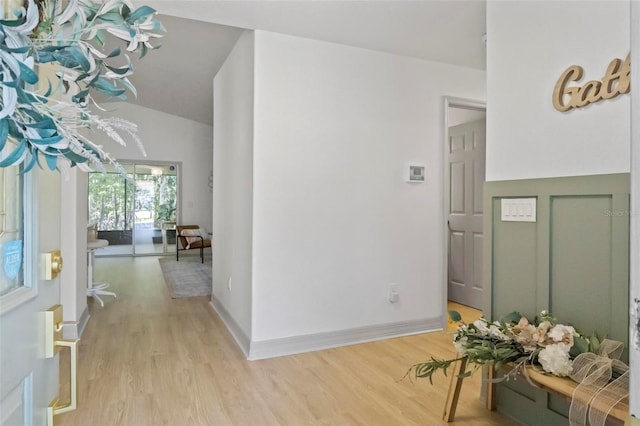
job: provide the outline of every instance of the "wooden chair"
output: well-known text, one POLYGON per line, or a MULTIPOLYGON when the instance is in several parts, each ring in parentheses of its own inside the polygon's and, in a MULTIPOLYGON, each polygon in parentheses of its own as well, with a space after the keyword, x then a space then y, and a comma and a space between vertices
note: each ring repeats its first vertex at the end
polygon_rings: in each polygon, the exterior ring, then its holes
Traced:
POLYGON ((176 260, 179 261, 179 252, 183 250, 198 249, 200 250, 200 255, 202 263, 204 263, 204 248, 211 247, 211 239, 204 237, 198 225, 176 225, 176 260))

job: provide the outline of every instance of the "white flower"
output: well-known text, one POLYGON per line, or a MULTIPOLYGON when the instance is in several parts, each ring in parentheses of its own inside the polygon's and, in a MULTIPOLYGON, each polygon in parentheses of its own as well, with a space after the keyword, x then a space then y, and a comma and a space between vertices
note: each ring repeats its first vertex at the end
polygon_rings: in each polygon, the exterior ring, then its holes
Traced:
POLYGON ((487 326, 487 321, 482 318, 479 319, 473 322, 473 324, 480 334, 485 335, 489 334, 489 329, 487 326))
POLYGON ((572 361, 570 360, 569 351, 571 346, 565 343, 555 343, 547 346, 538 354, 538 359, 544 370, 558 376, 566 376, 570 374, 572 370, 572 361))
POLYGON ((458 340, 454 341, 454 346, 458 354, 463 355, 466 353, 466 345, 468 341, 468 339, 465 335, 464 337, 462 337, 458 340))
POLYGON ((551 338, 552 338, 554 342, 563 342, 569 344, 570 347, 573 346, 573 337, 576 333, 574 327, 568 326, 562 324, 558 324, 551 328, 547 334, 551 338))
POLYGON ((500 327, 500 323, 496 321, 489 328, 488 333, 490 336, 498 338, 498 339, 506 341, 510 339, 509 338, 508 336, 504 334, 500 327))

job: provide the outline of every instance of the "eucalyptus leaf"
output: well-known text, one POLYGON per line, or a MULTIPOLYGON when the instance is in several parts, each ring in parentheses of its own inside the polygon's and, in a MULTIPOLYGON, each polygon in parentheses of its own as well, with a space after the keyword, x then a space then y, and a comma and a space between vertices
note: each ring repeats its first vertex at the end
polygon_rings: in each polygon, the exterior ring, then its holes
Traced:
POLYGON ((145 57, 148 51, 147 45, 146 44, 142 44, 140 48, 140 54, 139 59, 141 59, 145 57))
POLYGON ((518 323, 522 317, 523 316, 519 313, 514 311, 504 316, 500 321, 504 323, 518 323))
POLYGON ((117 48, 112 51, 112 52, 107 55, 107 58, 111 58, 119 56, 121 53, 121 49, 119 48, 117 48))
POLYGON ((589 343, 586 339, 581 336, 574 336, 574 344, 571 349, 570 351, 570 355, 574 356, 574 357, 582 353, 590 352, 589 351, 589 343))
POLYGON ((26 151, 27 145, 27 141, 24 139, 22 139, 17 146, 4 160, 0 160, 0 167, 8 167, 18 163, 23 157, 26 151))
POLYGON ((26 17, 22 17, 15 20, 4 20, 0 19, 0 26, 11 27, 18 27, 22 25, 26 22, 26 17))
POLYGON ((137 91, 135 87, 130 81, 129 79, 125 77, 126 78, 121 79, 120 82, 121 84, 131 91, 134 97, 137 97, 137 91))
POLYGON ((38 121, 34 121, 27 123, 25 123, 21 124, 25 127, 39 129, 50 129, 51 127, 55 127, 55 124, 51 118, 47 117, 38 121))
POLYGON ((75 163, 84 163, 88 161, 88 159, 79 155, 75 153, 71 150, 65 150, 63 154, 64 154, 64 156, 70 160, 75 163))
POLYGON ((10 81, 4 81, 3 80, 2 85, 7 87, 9 88, 16 89, 19 87, 19 81, 17 80, 14 80, 10 81))
POLYGON ((46 163, 49 169, 52 171, 56 170, 57 166, 57 162, 58 160, 57 156, 52 155, 48 154, 43 155, 45 156, 46 163))
POLYGON ((103 14, 99 15, 99 20, 110 22, 116 24, 121 27, 125 25, 126 21, 125 20, 120 13, 116 12, 108 12, 103 14))
POLYGON ((91 66, 89 61, 85 55, 80 49, 76 48, 70 48, 69 51, 70 53, 76 61, 79 67, 86 72, 90 70, 91 66))
POLYGON ((28 52, 30 48, 27 46, 25 46, 17 48, 11 48, 4 46, 2 46, 2 50, 4 50, 11 53, 23 54, 28 52))
POLYGON ((38 77, 36 73, 23 63, 19 61, 20 73, 20 79, 25 82, 33 85, 37 83, 38 81, 38 77))
POLYGON ((450 320, 454 322, 460 322, 462 321, 462 317, 460 313, 454 310, 449 310, 448 313, 450 320))
POLYGON ((108 69, 115 73, 120 75, 124 75, 130 72, 131 71, 131 67, 127 66, 128 67, 114 67, 107 65, 105 65, 107 69, 108 69))
POLYGON ((105 33, 102 31, 97 31, 94 38, 93 38, 99 45, 104 46, 105 42, 105 33))
POLYGON ((89 92, 89 89, 85 89, 72 96, 72 101, 75 102, 79 102, 88 96, 89 92))
POLYGON ((96 88, 101 91, 101 92, 110 96, 119 96, 125 93, 125 89, 120 89, 114 86, 110 83, 105 78, 101 77, 94 82, 91 86, 96 88))
POLYGON ((52 145, 59 142, 64 138, 58 134, 57 136, 55 136, 44 138, 30 138, 31 142, 37 145, 52 145))
POLYGON ((9 125, 7 120, 2 119, 1 121, 0 119, 0 150, 1 152, 4 148, 8 139, 9 131, 9 125))
POLYGON ((128 16, 126 20, 129 24, 133 24, 138 20, 146 18, 151 15, 156 14, 156 10, 148 6, 142 6, 137 9, 130 15, 128 16))
POLYGON ((37 159, 38 153, 34 152, 35 153, 31 153, 29 161, 23 168, 21 172, 23 174, 30 172, 37 163, 37 159))

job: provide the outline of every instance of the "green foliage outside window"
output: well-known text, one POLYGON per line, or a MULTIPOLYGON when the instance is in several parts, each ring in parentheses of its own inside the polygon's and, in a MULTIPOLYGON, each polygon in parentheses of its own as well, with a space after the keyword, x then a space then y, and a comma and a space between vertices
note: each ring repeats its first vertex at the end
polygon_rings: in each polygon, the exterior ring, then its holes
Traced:
POLYGON ((99 231, 116 230, 131 230, 136 219, 132 208, 135 203, 135 211, 139 213, 137 222, 146 222, 145 213, 149 215, 148 219, 153 222, 153 228, 160 229, 163 221, 175 221, 177 208, 176 198, 177 184, 177 177, 173 175, 164 175, 136 174, 135 179, 138 184, 137 195, 135 184, 118 173, 89 173, 89 214, 88 223, 97 225, 99 231))

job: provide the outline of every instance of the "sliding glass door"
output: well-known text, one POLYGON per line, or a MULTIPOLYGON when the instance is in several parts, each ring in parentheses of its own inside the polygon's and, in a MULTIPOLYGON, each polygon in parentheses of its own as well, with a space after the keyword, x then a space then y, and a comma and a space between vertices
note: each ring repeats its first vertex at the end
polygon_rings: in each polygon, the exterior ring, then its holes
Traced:
POLYGON ((135 254, 164 254, 175 251, 175 241, 173 233, 176 221, 176 213, 177 177, 175 165, 135 165, 135 181, 137 185, 137 190, 135 195, 134 250, 135 254))
POLYGON ((127 178, 109 168, 106 173, 95 172, 89 173, 89 224, 98 226, 98 238, 109 240, 109 246, 95 253, 99 256, 161 255, 175 252, 175 228, 178 202, 178 165, 166 163, 149 163, 145 164, 122 164, 127 173, 127 178))
MULTIPOLYGON (((88 224, 97 226, 98 238, 110 241, 106 249, 98 251, 97 255, 109 254, 114 255, 133 255, 132 239, 133 233, 133 196, 135 192, 135 185, 132 179, 127 179, 107 165, 106 173, 95 172, 89 173, 88 224)), ((123 165, 129 177, 133 176, 133 166, 123 165)))

